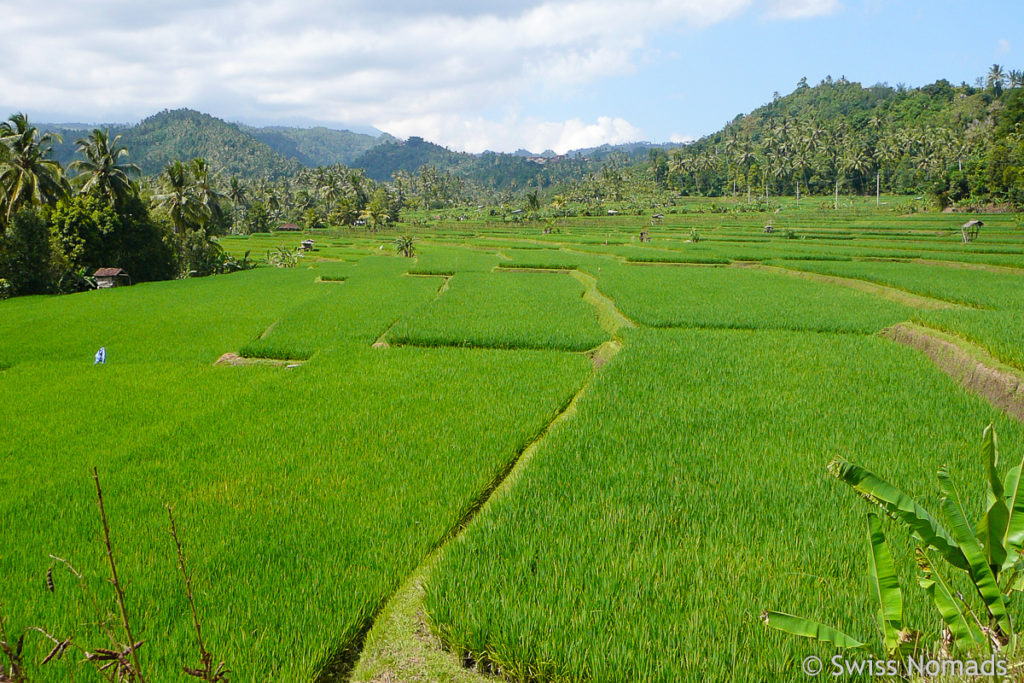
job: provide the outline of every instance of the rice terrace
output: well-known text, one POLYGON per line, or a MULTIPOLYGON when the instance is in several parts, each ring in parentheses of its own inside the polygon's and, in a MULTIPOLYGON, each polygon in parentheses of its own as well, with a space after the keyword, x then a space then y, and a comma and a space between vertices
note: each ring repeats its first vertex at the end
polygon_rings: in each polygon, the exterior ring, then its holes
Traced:
MULTIPOLYGON (((415 259, 394 255, 388 234, 317 231, 318 248, 296 266, 51 297, 16 298, 2 303, 2 408, 5 617, 61 634, 91 622, 77 580, 48 555, 75 559, 95 594, 103 594, 104 558, 87 466, 98 466, 133 618, 144 627, 143 662, 166 681, 194 637, 166 529, 165 503, 172 505, 188 554, 206 641, 225 653, 238 680, 376 680, 426 665, 439 680, 485 680, 469 671, 499 672, 512 680, 660 680, 732 676, 742 680, 794 678, 796 662, 819 647, 763 630, 759 610, 778 607, 868 634, 874 611, 864 585, 863 503, 823 475, 831 457, 844 455, 932 503, 934 470, 946 462, 964 483, 984 481, 979 428, 993 422, 1005 455, 1024 452, 1021 429, 980 380, 967 384, 914 347, 916 339, 945 338, 987 367, 1020 376, 1024 270, 1011 265, 1024 249, 1024 237, 1011 216, 985 216, 985 240, 962 244, 958 216, 881 214, 866 201, 841 213, 789 204, 783 212, 799 239, 763 232, 761 215, 675 214, 651 228, 646 217, 566 219, 550 234, 485 220, 432 225, 418 234, 415 259), (253 359, 301 359, 301 366, 216 363, 228 351, 253 359), (905 346, 886 338, 895 325, 918 331, 905 346), (106 365, 90 362, 99 345, 108 352, 106 365), (41 580, 50 568, 54 591, 41 580)), ((299 244, 304 235, 222 237, 229 254, 299 244)), ((911 593, 905 609, 924 627, 940 625, 922 597, 911 593)), ((31 657, 53 644, 36 638, 26 644, 31 657)), ((913 549, 895 538, 892 551, 900 560, 913 549)), ((58 667, 43 671, 57 681, 69 674, 58 667)), ((1021 397, 1007 412, 1021 418, 1021 397)))
POLYGON ((0 285, 0 683, 90 682, 543 683, 898 681, 933 683, 1024 680, 1024 71, 989 62, 1016 60, 1010 27, 1024 25, 1024 6, 999 0, 924 4, 844 0, 739 0, 719 3, 583 0, 399 3, 82 3, 47 0, 0 23, 0 285))

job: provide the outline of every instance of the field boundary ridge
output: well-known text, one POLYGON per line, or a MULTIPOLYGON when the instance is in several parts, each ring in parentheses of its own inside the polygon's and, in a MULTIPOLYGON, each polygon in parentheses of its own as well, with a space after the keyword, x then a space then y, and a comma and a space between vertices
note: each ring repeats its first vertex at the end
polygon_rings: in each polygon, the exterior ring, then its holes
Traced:
POLYGON ((900 323, 882 331, 879 335, 900 344, 923 352, 944 372, 966 389, 979 395, 1018 421, 1024 421, 1024 373, 997 360, 980 347, 967 341, 943 332, 911 323, 900 323))

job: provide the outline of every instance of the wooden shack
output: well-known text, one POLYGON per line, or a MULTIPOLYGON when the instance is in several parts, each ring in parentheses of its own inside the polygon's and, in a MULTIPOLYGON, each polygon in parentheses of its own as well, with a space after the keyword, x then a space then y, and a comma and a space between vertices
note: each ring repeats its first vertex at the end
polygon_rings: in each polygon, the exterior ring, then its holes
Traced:
POLYGON ((301 227, 294 223, 284 223, 277 228, 278 231, 301 231, 301 227))
POLYGON ((127 272, 120 268, 99 268, 93 275, 97 289, 111 288, 121 286, 131 285, 131 279, 127 272))

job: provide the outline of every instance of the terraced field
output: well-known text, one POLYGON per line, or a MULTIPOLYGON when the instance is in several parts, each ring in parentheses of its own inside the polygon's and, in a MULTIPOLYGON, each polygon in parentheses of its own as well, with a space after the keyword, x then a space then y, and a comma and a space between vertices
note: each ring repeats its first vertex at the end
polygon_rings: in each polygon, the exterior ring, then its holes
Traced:
MULTIPOLYGON (((173 505, 192 570, 208 648, 232 669, 232 680, 484 680, 488 671, 514 681, 802 680, 801 657, 831 650, 766 631, 757 617, 766 608, 804 614, 859 635, 873 633, 874 604, 867 588, 862 502, 823 473, 836 454, 864 464, 936 507, 935 469, 948 464, 973 510, 983 503, 984 465, 976 449, 984 425, 995 423, 1005 459, 1016 462, 1024 451, 1023 427, 916 351, 877 334, 907 320, 1002 362, 1001 372, 1024 375, 1024 237, 1010 217, 991 216, 979 242, 958 244, 960 216, 886 214, 866 205, 835 213, 787 204, 772 234, 762 232, 769 216, 701 213, 699 204, 652 225, 646 215, 567 219, 546 235, 539 226, 473 221, 420 227, 415 260, 394 256, 389 235, 321 230, 299 266, 65 296, 0 301, 0 600, 9 633, 37 625, 88 648, 109 647, 94 610, 51 554, 71 560, 98 596, 104 620, 114 612, 89 473, 98 466, 143 670, 151 681, 187 680, 198 653, 162 506, 173 505), (242 356, 233 367, 214 364, 225 352, 242 356), (91 364, 98 347, 107 348, 107 365, 91 364)), ((230 254, 294 247, 306 234, 222 239, 230 254)), ((908 620, 934 638, 940 622, 922 592, 907 590, 908 620)), ((78 654, 38 668, 33 680, 89 678, 78 654)), ((912 544, 890 533, 903 587, 916 585, 912 544)), ((26 638, 26 660, 37 665, 53 645, 33 630, 26 638)))

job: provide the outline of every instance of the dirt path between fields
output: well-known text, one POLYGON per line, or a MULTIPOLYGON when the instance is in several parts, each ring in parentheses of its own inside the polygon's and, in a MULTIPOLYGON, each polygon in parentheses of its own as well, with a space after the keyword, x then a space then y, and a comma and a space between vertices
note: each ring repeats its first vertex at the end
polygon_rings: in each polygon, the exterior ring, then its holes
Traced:
MULTIPOLYGON (((445 279, 437 291, 434 301, 445 293, 448 289, 450 281, 453 276, 449 275, 441 275, 410 273, 406 273, 405 276, 410 277, 441 277, 445 279)), ((387 336, 391 329, 396 325, 400 318, 393 321, 375 341, 372 345, 372 348, 380 349, 387 348, 390 346, 387 340, 387 336)))
POLYGON ((950 376, 966 389, 981 396, 994 405, 1019 421, 1024 421, 1024 373, 1001 363, 973 344, 942 332, 909 323, 901 323, 880 332, 881 336, 925 353, 941 370, 950 376))
POLYGON ((1005 274, 1024 275, 1024 268, 1019 268, 989 264, 966 262, 929 259, 917 259, 915 262, 927 265, 959 269, 976 270, 1005 274))
POLYGON ((623 348, 618 332, 637 325, 620 312, 613 301, 598 291, 596 277, 574 269, 569 274, 585 286, 584 299, 595 307, 601 325, 613 338, 588 353, 594 368, 590 376, 561 411, 547 424, 509 465, 505 472, 479 497, 478 502, 457 524, 398 590, 391 596, 381 611, 374 617, 351 672, 336 678, 319 678, 318 683, 339 680, 367 683, 386 683, 440 681, 455 683, 486 683, 505 679, 478 671, 474 662, 468 662, 446 649, 430 628, 425 606, 425 585, 449 543, 460 536, 479 512, 513 488, 548 435, 557 427, 575 414, 578 402, 591 385, 603 366, 623 348))
POLYGON ((923 310, 965 309, 969 307, 957 303, 920 295, 904 290, 854 278, 827 275, 784 267, 763 265, 753 267, 763 270, 824 283, 835 284, 878 296, 892 301, 923 310))

